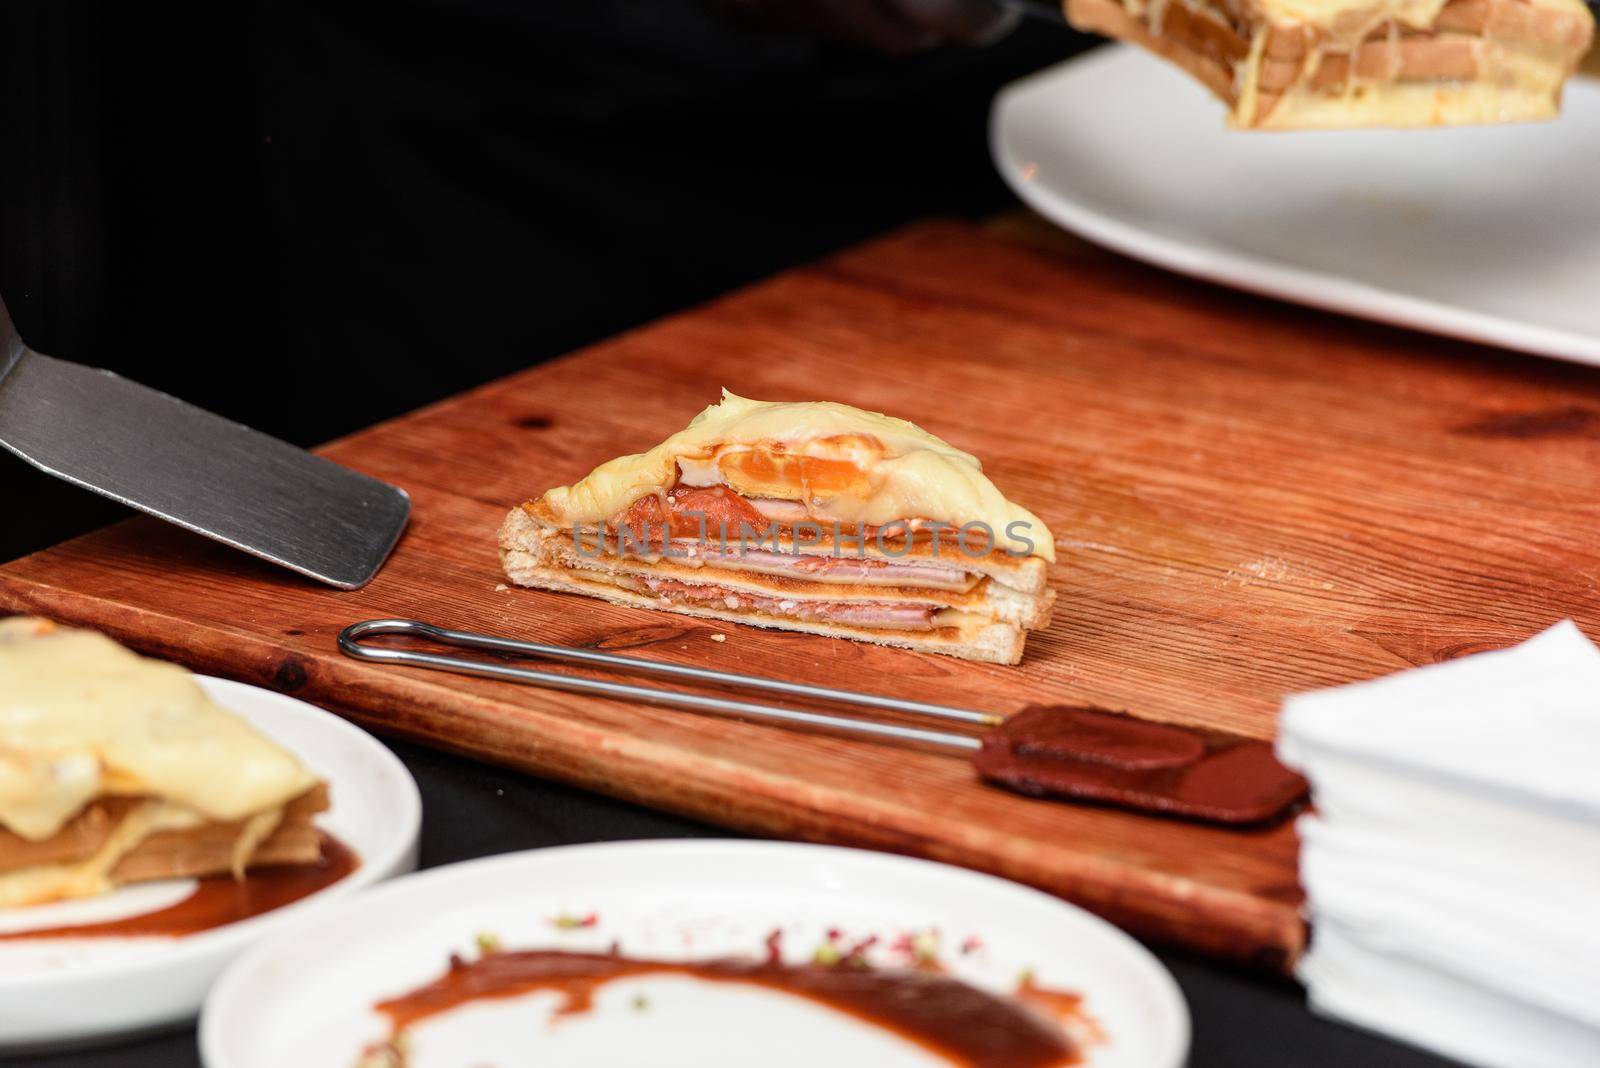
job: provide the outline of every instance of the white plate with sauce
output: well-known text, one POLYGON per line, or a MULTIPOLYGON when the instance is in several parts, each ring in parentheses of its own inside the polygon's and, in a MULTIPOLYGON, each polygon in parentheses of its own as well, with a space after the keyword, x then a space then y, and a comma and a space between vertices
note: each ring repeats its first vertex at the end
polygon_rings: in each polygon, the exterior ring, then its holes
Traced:
POLYGON ((1548 123, 1442 129, 1243 133, 1224 128, 1222 105, 1174 66, 1128 46, 1108 46, 1015 83, 998 95, 991 114, 991 152, 1002 175, 1025 203, 1069 231, 1130 256, 1203 279, 1304 304, 1417 329, 1592 364, 1600 362, 1600 83, 1580 76, 1568 84, 1562 116, 1548 123))
POLYGON ((296 754, 305 765, 329 784, 330 808, 314 820, 336 843, 324 853, 335 862, 320 874, 294 868, 268 869, 265 877, 285 904, 251 917, 178 934, 197 923, 196 907, 210 904, 224 916, 237 910, 230 879, 181 879, 129 886, 96 898, 0 911, 0 1053, 107 1040, 115 1036, 172 1026, 193 1017, 218 974, 243 948, 290 922, 376 882, 414 869, 422 808, 416 784, 399 760, 373 737, 336 716, 291 697, 233 681, 197 677, 208 696, 296 754), (345 853, 353 854, 354 868, 336 863, 345 853), (166 933, 128 935, 137 928, 166 933))
MULTIPOLYGON (((583 954, 580 970, 604 965, 607 953, 649 962, 764 961, 776 947, 785 966, 858 952, 881 975, 935 957, 949 978, 1006 999, 1026 982, 1030 1017, 1059 1038, 1064 1028, 1087 1038, 1080 1063, 1095 1068, 1180 1068, 1190 1039, 1186 1006, 1172 978, 1148 952, 1114 927, 1053 897, 997 878, 939 864, 873 852, 793 843, 698 840, 569 846, 500 856, 423 872, 375 889, 312 918, 241 957, 215 986, 202 1015, 200 1042, 206 1068, 354 1068, 389 1043, 394 1023, 378 1005, 396 999, 407 1014, 424 1003, 415 992, 446 974, 452 953, 467 962, 452 989, 553 959, 548 952, 583 954)), ((786 989, 662 970, 652 964, 583 989, 499 989, 500 996, 457 1002, 404 1028, 404 1068, 648 1066, 768 1068, 830 1064, 909 1068, 967 1063, 934 1053, 896 1030, 786 989)))

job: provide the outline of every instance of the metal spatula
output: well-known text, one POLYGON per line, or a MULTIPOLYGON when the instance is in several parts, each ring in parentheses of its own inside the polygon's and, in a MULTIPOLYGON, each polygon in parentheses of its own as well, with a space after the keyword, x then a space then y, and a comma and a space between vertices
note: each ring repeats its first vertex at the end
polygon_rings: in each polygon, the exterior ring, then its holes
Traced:
POLYGON ((0 444, 49 474, 336 587, 351 589, 367 583, 383 564, 407 522, 411 505, 406 492, 115 374, 38 354, 25 345, 0 301, 0 444))

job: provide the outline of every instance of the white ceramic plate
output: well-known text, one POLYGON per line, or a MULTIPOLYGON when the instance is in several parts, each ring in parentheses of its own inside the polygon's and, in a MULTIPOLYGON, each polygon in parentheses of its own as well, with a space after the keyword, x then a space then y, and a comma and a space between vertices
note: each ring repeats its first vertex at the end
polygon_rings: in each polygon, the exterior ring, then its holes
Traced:
POLYGON ((1222 284, 1390 323, 1588 363, 1600 363, 1600 84, 1580 77, 1568 87, 1563 115, 1552 123, 1448 129, 1289 133, 1236 132, 1224 129, 1221 104, 1181 71, 1141 51, 1112 45, 1013 84, 998 96, 991 118, 991 148, 999 169, 1022 200, 1063 227, 1131 256, 1222 284))
MULTIPOLYGON (((203 677, 199 681, 212 698, 297 754, 312 770, 330 783, 330 808, 315 821, 353 849, 362 863, 352 875, 308 898, 255 918, 179 938, 102 938, 0 941, 0 1052, 101 1040, 115 1035, 163 1027, 192 1017, 221 969, 246 946, 288 922, 415 866, 421 807, 416 784, 402 764, 376 739, 338 717, 296 699, 241 683, 203 677)), ((0 931, 100 922, 153 911, 183 900, 194 887, 193 879, 128 887, 101 898, 25 909, 0 910, 0 931)))
MULTIPOLYGON (((381 887, 308 920, 244 956, 224 974, 205 1004, 199 1038, 206 1068, 352 1068, 363 1047, 387 1034, 373 1002, 406 992, 440 975, 452 951, 473 955, 476 935, 492 932, 506 948, 556 948, 603 952, 616 942, 623 953, 666 960, 759 954, 770 931, 781 928, 786 960, 807 960, 830 928, 840 928, 848 940, 878 934, 886 947, 903 933, 939 929, 942 957, 959 977, 987 988, 1010 992, 1025 967, 1045 986, 1079 991, 1108 1040, 1087 1062, 1097 1068, 1178 1068, 1190 1036, 1186 1007, 1170 975, 1134 940, 1078 908, 1004 880, 930 862, 843 848, 765 842, 675 841, 573 846, 508 855, 427 871, 381 887), (552 917, 592 915, 593 927, 562 931, 552 917), (964 955, 958 947, 973 935, 982 943, 964 955)), ((412 1068, 607 1066, 782 1068, 828 1064, 907 1068, 947 1063, 883 1031, 799 999, 747 987, 648 974, 603 986, 591 1012, 551 1022, 552 994, 541 993, 466 1006, 416 1025, 410 1033, 412 1068)))

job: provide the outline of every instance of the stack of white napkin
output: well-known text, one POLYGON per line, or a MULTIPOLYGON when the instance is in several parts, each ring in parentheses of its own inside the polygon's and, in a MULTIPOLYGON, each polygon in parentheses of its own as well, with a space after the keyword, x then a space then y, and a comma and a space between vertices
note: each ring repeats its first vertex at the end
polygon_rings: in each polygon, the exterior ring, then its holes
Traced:
POLYGON ((1395 676, 1289 698, 1280 727, 1279 757, 1311 779, 1316 813, 1301 818, 1301 875, 1310 908, 1313 941, 1299 969, 1316 1010, 1487 1068, 1595 1068, 1600 1065, 1600 651, 1569 621, 1519 646, 1405 672, 1395 676))

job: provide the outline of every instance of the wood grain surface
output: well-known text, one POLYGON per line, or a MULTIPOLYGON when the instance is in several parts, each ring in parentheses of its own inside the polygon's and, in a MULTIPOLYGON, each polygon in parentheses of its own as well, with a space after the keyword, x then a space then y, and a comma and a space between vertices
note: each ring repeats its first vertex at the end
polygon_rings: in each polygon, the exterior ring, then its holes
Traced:
POLYGON ((408 489, 415 519, 385 571, 365 590, 339 593, 141 517, 0 568, 0 606, 99 627, 136 648, 327 705, 368 726, 751 832, 900 851, 992 871, 1057 892, 1148 938, 1278 970, 1289 967, 1304 941, 1292 827, 1240 832, 1013 796, 980 784, 959 758, 354 661, 336 652, 335 633, 352 621, 384 615, 1010 712, 1032 702, 1092 702, 1157 718, 1269 736, 1283 695, 1513 643, 1567 615, 1600 632, 1600 373, 1327 316, 1190 282, 1069 242, 1035 242, 969 225, 930 222, 329 445, 326 455, 408 489), (1061 595, 1054 626, 1031 637, 1023 664, 1009 668, 675 617, 503 586, 493 536, 508 505, 675 431, 724 387, 761 399, 831 398, 906 417, 982 457, 996 484, 1054 528, 1061 560, 1051 578, 1061 595))

